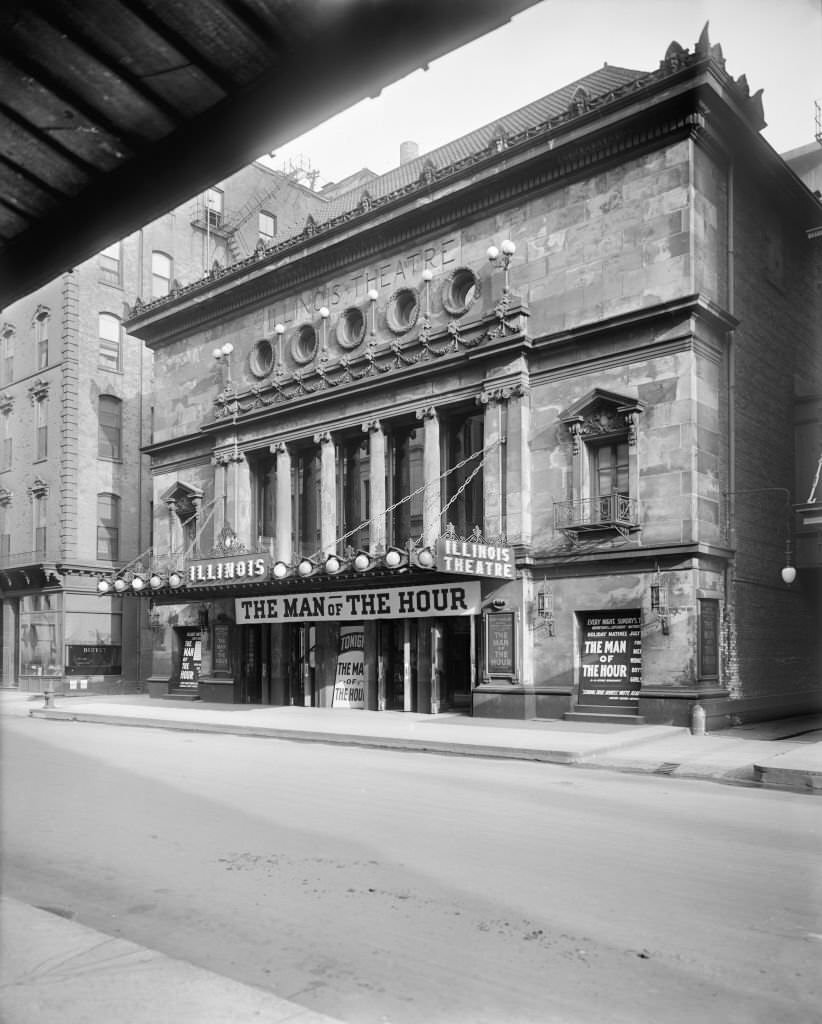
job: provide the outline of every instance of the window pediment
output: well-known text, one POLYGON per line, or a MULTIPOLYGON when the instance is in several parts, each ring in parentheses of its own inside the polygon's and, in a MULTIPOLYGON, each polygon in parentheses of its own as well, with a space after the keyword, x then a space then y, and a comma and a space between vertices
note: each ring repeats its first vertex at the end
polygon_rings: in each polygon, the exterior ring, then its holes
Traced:
POLYGON ((578 451, 580 439, 590 441, 601 438, 625 436, 631 445, 635 444, 638 417, 644 408, 644 404, 632 397, 596 388, 560 413, 560 422, 564 424, 572 435, 574 451, 578 451))

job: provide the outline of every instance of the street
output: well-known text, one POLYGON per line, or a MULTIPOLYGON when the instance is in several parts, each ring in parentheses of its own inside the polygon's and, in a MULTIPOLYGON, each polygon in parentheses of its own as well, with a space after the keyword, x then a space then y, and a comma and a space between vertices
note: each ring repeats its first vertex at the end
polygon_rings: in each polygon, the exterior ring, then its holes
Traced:
POLYGON ((822 824, 817 801, 802 795, 562 766, 8 717, 2 722, 2 878, 5 894, 236 979, 354 1024, 629 1024, 692 1022, 811 1022, 820 1016, 822 932, 822 824))

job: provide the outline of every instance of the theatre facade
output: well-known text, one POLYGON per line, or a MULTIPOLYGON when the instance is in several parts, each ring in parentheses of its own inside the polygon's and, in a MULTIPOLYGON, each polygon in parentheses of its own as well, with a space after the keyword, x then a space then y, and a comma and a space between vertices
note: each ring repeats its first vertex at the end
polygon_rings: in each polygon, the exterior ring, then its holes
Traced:
POLYGON ((309 217, 303 232, 158 301, 134 306, 127 325, 155 354, 152 463, 154 527, 152 549, 100 585, 150 603, 151 693, 231 702, 541 718, 569 715, 686 724, 698 702, 716 724, 776 709, 800 710, 814 701, 814 593, 782 582, 786 524, 780 490, 792 487, 790 443, 794 378, 802 366, 816 375, 813 316, 796 313, 818 255, 805 231, 820 206, 760 138, 760 101, 727 74, 720 49, 703 35, 692 53, 674 44, 652 74, 607 66, 481 130, 331 196, 326 217, 309 217), (764 219, 778 240, 781 270, 757 249, 732 244, 764 219), (740 398, 769 406, 740 432, 740 398), (748 371, 761 348, 769 379, 765 392, 748 371), (738 513, 743 490, 763 490, 748 519, 738 513), (791 309, 791 336, 768 328, 791 309), (780 287, 765 295, 769 274, 781 273, 780 287), (785 439, 773 430, 773 416, 785 416, 785 439))

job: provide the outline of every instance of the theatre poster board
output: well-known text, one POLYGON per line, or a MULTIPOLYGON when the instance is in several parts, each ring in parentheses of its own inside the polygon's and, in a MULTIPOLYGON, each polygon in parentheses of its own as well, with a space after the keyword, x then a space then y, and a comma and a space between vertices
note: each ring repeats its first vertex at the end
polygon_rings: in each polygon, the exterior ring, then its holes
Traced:
POLYGON ((347 625, 340 628, 337 661, 332 704, 333 708, 351 708, 362 709, 366 708, 365 693, 364 650, 364 629, 362 625, 347 625))
POLYGON ((640 611, 609 611, 581 613, 581 636, 579 704, 610 706, 623 711, 634 712, 638 706, 642 672, 641 633, 640 611))
POLYGON ((181 658, 180 674, 178 684, 180 688, 198 688, 202 657, 202 635, 200 629, 185 629, 183 633, 183 644, 181 658))
POLYGON ((485 676, 490 679, 502 677, 512 681, 517 673, 516 642, 516 618, 514 612, 488 612, 485 616, 485 676))

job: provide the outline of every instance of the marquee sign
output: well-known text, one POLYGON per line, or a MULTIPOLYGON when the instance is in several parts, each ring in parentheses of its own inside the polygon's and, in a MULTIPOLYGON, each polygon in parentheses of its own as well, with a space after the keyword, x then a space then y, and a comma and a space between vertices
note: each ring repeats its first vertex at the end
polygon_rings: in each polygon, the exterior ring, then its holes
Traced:
POLYGON ((257 581, 268 577, 271 561, 270 556, 250 555, 241 556, 233 555, 222 557, 189 561, 186 566, 185 581, 188 585, 196 585, 202 583, 233 583, 247 581, 257 581))
POLYGON ((436 558, 438 570, 445 572, 501 579, 513 579, 515 568, 514 550, 510 547, 443 538, 439 538, 436 544, 436 558))
POLYGON ((247 624, 389 619, 454 616, 479 614, 481 599, 481 586, 477 581, 463 584, 433 584, 429 586, 342 591, 331 593, 318 593, 240 598, 235 598, 235 615, 237 625, 247 624))

